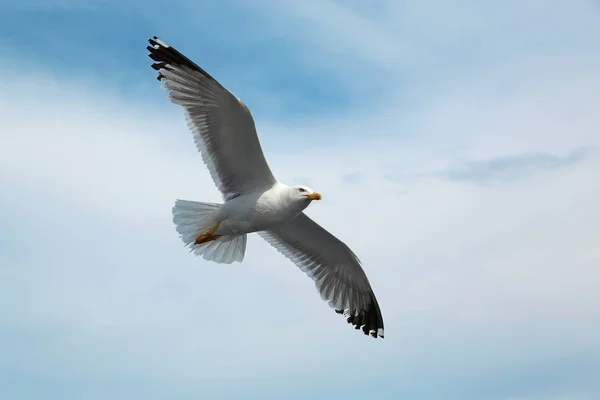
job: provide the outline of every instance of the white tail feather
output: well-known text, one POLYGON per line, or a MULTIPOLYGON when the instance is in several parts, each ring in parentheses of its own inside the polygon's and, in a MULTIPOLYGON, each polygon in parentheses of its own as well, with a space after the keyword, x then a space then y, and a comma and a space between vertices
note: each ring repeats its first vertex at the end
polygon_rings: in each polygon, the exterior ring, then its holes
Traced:
POLYGON ((173 208, 173 221, 180 236, 185 245, 197 256, 203 256, 204 259, 218 263, 230 264, 235 261, 240 262, 243 260, 246 247, 246 235, 227 236, 223 236, 213 241, 200 244, 195 244, 196 238, 202 233, 210 229, 216 222, 211 218, 214 212, 221 208, 221 204, 181 200, 177 200, 173 208))

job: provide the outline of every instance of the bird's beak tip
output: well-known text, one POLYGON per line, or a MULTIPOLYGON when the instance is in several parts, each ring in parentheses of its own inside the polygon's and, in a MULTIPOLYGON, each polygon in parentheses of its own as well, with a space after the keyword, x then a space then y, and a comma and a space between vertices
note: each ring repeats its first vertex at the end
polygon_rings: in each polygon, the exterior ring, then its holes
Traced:
POLYGON ((314 200, 321 200, 322 196, 320 193, 316 192, 315 192, 308 195, 307 196, 309 199, 314 200))

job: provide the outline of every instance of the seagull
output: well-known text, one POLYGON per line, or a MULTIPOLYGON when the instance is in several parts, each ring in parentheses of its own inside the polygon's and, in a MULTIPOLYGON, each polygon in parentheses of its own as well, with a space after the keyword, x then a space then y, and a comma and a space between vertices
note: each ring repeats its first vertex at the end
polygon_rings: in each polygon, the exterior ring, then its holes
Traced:
POLYGON ((321 194, 304 185, 288 186, 275 178, 263 154, 251 112, 245 104, 205 71, 173 47, 154 36, 149 42, 149 56, 154 62, 151 67, 158 71, 157 79, 162 82, 171 102, 183 107, 186 120, 197 148, 216 186, 224 198, 222 204, 177 199, 172 210, 174 223, 182 241, 195 255, 216 263, 227 264, 243 261, 246 249, 247 234, 256 232, 272 246, 295 264, 312 279, 323 300, 339 314, 343 314, 354 327, 375 338, 384 338, 384 325, 380 307, 359 259, 348 246, 311 219, 303 212, 311 202, 321 200, 321 194))

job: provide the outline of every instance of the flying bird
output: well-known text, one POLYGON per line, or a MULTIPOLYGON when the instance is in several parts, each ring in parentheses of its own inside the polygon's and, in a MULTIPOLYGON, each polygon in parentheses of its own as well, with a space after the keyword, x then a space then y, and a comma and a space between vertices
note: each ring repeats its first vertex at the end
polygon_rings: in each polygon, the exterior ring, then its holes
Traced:
POLYGON ((288 186, 275 178, 263 154, 251 112, 246 105, 205 71, 177 50, 155 36, 149 40, 149 56, 154 62, 151 66, 159 72, 157 78, 168 92, 170 101, 181 106, 197 147, 215 184, 222 194, 224 203, 220 204, 177 199, 172 210, 174 223, 182 241, 194 254, 210 261, 228 264, 242 261, 246 250, 247 235, 256 232, 271 245, 294 263, 313 280, 320 295, 339 314, 344 314, 350 324, 375 338, 384 336, 384 324, 379 305, 359 259, 348 246, 311 219, 303 211, 311 202, 321 200, 322 195, 306 186, 288 186))

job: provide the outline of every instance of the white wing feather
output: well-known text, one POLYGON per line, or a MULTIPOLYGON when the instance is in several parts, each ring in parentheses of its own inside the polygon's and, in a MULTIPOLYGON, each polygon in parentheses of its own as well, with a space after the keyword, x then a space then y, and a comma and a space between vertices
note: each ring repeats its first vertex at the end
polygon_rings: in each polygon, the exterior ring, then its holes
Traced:
POLYGON ((157 62, 151 66, 160 72, 157 78, 164 82, 164 86, 169 93, 169 99, 184 108, 187 122, 193 134, 195 143, 208 169, 215 184, 226 199, 242 194, 270 188, 276 181, 264 157, 251 113, 247 107, 230 92, 206 72, 175 49, 156 38, 149 40, 151 46, 147 47, 150 52, 150 57, 157 62))
POLYGON ((379 306, 371 286, 358 258, 349 247, 303 213, 292 220, 281 224, 273 228, 259 233, 267 242, 292 261, 314 281, 317 289, 324 300, 339 313, 344 313, 348 318, 348 322, 354 324, 356 329, 362 328, 363 332, 372 336, 384 337, 384 327, 383 320, 379 306))

